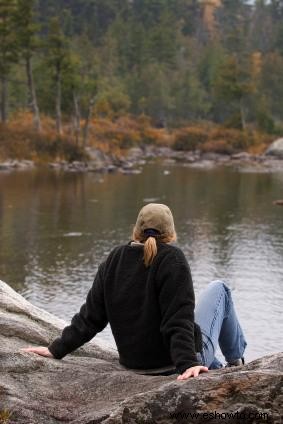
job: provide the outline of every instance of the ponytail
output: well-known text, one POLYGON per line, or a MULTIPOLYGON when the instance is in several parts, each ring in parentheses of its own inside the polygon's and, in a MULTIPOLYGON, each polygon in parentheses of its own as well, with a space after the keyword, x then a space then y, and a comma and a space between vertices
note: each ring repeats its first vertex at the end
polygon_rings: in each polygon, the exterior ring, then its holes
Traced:
POLYGON ((139 231, 135 226, 132 234, 132 239, 137 242, 144 243, 144 255, 143 257, 145 266, 148 267, 151 265, 156 255, 158 250, 156 238, 158 242, 165 243, 169 243, 173 241, 176 241, 177 237, 175 230, 172 234, 162 234, 155 236, 151 235, 147 236, 145 235, 144 231, 139 231))
POLYGON ((152 263, 157 253, 157 246, 155 237, 149 236, 144 243, 144 262, 146 267, 149 267, 152 263))

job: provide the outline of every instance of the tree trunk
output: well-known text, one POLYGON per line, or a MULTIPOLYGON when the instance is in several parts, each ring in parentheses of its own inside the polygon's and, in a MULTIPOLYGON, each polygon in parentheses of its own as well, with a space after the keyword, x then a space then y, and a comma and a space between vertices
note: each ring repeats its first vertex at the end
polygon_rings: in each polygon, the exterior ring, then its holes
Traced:
POLYGON ((246 123, 244 111, 243 99, 241 97, 240 102, 240 109, 241 125, 243 130, 247 129, 246 128, 246 123))
POLYGON ((79 107, 78 100, 77 96, 75 92, 73 92, 74 113, 74 123, 75 137, 75 141, 76 145, 79 145, 80 139, 80 112, 79 107))
POLYGON ((94 103, 94 97, 90 99, 89 104, 87 115, 85 121, 83 135, 83 148, 85 148, 86 147, 88 143, 89 131, 89 127, 90 121, 92 114, 94 103))
POLYGON ((7 79, 3 76, 1 80, 1 121, 2 123, 6 123, 7 119, 7 79))
POLYGON ((63 131, 62 130, 62 126, 61 107, 62 96, 61 89, 61 67, 58 65, 56 68, 56 75, 55 79, 56 83, 56 129, 58 134, 61 135, 62 135, 63 131))
POLYGON ((28 102, 30 107, 33 114, 34 127, 39 133, 41 130, 41 124, 38 105, 37 103, 37 99, 35 87, 34 83, 32 67, 31 62, 31 58, 29 55, 26 59, 26 67, 28 86, 29 97, 28 102))

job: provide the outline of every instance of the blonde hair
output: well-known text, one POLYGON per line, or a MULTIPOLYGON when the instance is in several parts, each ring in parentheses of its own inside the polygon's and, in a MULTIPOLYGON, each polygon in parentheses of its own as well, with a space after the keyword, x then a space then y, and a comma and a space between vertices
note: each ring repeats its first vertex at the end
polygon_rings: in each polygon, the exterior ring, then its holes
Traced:
POLYGON ((158 235, 155 237, 151 236, 147 237, 143 232, 138 231, 136 227, 134 227, 132 235, 133 240, 144 244, 144 258, 143 256, 145 266, 148 267, 151 265, 154 259, 157 254, 157 240, 164 243, 169 243, 177 240, 177 235, 175 231, 174 232, 174 233, 169 235, 167 234, 162 234, 158 235))

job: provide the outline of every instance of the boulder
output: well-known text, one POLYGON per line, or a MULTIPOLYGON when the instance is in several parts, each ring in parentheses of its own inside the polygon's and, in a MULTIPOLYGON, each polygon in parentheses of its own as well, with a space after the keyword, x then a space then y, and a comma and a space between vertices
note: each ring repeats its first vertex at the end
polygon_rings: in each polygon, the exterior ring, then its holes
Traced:
POLYGON ((268 155, 275 156, 278 158, 283 159, 283 138, 282 138, 275 140, 269 147, 266 151, 265 154, 268 155))
POLYGON ((19 424, 48 424, 67 423, 71 424, 162 423, 201 423, 208 422, 216 424, 222 421, 232 423, 279 423, 282 412, 282 363, 283 355, 279 353, 261 358, 244 366, 212 371, 197 378, 184 381, 177 381, 175 376, 143 376, 122 368, 119 364, 116 351, 93 341, 61 360, 46 358, 31 353, 21 352, 20 348, 35 345, 46 345, 59 334, 66 323, 52 315, 32 305, 3 282, 0 283, 0 423, 19 424))

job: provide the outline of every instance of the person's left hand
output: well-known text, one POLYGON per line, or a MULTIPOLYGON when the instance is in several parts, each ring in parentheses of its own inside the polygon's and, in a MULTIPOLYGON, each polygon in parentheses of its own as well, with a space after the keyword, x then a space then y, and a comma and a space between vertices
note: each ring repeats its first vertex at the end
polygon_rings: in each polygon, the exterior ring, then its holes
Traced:
POLYGON ((41 356, 47 357, 54 358, 54 357, 47 347, 31 347, 27 348, 24 348, 20 349, 21 351, 35 353, 41 356))
POLYGON ((177 380, 185 380, 191 377, 197 377, 200 373, 204 372, 208 372, 208 367, 202 366, 195 366, 190 368, 189 368, 182 374, 177 377, 177 380))

